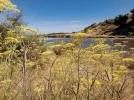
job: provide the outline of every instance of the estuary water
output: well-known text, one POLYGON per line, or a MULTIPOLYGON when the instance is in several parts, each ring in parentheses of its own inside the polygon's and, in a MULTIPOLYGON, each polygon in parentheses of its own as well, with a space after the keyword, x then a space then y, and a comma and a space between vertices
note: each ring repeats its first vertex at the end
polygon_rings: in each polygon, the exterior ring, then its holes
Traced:
MULTIPOLYGON (((112 46, 116 43, 118 43, 125 44, 127 47, 128 48, 134 47, 134 38, 110 38, 106 39, 104 43, 106 44, 110 44, 108 45, 112 46)), ((61 41, 65 41, 63 42, 67 43, 72 41, 72 38, 46 38, 46 42, 48 43, 49 42, 57 43, 61 41)), ((97 38, 88 38, 83 42, 82 47, 85 48, 91 45, 91 44, 95 44, 95 39, 97 38)), ((99 39, 98 37, 97 39, 99 39)))

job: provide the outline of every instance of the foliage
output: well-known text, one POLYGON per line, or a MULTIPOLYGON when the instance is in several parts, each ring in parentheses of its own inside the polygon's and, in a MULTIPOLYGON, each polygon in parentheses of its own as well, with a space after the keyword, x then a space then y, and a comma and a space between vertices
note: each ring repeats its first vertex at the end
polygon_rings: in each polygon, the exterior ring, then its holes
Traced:
POLYGON ((102 26, 114 24, 115 20, 114 22, 114 19, 109 19, 105 20, 105 21, 100 23, 101 26, 102 24, 102 26))
POLYGON ((134 32, 134 26, 129 26, 128 29, 129 32, 134 32))
POLYGON ((12 4, 10 0, 0 0, 0 12, 3 12, 5 10, 13 10, 19 12, 19 11, 16 6, 17 5, 12 4))
POLYGON ((98 25, 95 23, 94 23, 90 25, 92 26, 90 27, 94 28, 98 25))
POLYGON ((87 35, 86 33, 78 33, 73 36, 73 41, 72 41, 75 45, 80 46, 81 46, 82 42, 86 39, 87 35))
POLYGON ((105 21, 107 24, 114 24, 114 19, 109 19, 105 21))
MULTIPOLYGON (((24 25, 20 25, 16 24, 13 28, 8 28, 6 31, 6 36, 0 38, 0 99, 3 100, 21 100, 19 99, 26 100, 64 100, 105 100, 132 100, 134 92, 134 86, 133 69, 131 69, 127 66, 133 66, 132 64, 134 63, 133 48, 131 48, 131 55, 128 55, 128 51, 123 48, 126 46, 118 43, 112 47, 107 44, 104 44, 105 39, 96 39, 95 44, 90 46, 86 48, 82 48, 82 44, 85 40, 87 38, 87 34, 83 33, 79 33, 75 34, 73 38, 71 43, 66 43, 60 42, 51 46, 46 46, 45 42, 43 37, 38 38, 34 29, 29 28, 24 25)), ((0 31, 1 33, 4 31, 0 31)), ((7 0, 0 0, 5 1, 7 0)))
POLYGON ((89 32, 87 31, 93 29, 91 28, 93 27, 89 26, 85 28, 84 31, 85 33, 89 32))
POLYGON ((127 22, 128 16, 126 15, 119 15, 117 16, 116 16, 114 20, 116 25, 120 25, 121 27, 125 26, 125 25, 127 22))
POLYGON ((131 10, 129 11, 134 14, 134 9, 133 9, 131 10))
POLYGON ((134 24, 134 9, 133 9, 129 11, 131 12, 130 13, 123 15, 121 14, 117 16, 113 19, 107 19, 102 22, 98 23, 99 24, 94 23, 85 28, 84 31, 86 33, 95 33, 96 36, 96 34, 105 35, 103 34, 112 35, 120 35, 133 36, 133 31, 132 31, 133 29, 132 28, 134 24))
POLYGON ((130 12, 132 13, 132 21, 129 23, 133 23, 131 24, 134 25, 134 10, 133 8, 130 12))

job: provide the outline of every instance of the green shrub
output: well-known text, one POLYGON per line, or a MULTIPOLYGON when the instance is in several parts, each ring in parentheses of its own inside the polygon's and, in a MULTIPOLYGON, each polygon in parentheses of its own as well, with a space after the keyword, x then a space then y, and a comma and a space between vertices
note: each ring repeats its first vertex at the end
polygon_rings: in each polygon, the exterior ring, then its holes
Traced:
POLYGON ((89 26, 84 29, 84 33, 87 33, 89 29, 93 29, 91 28, 93 27, 89 26))
POLYGON ((125 26, 125 24, 127 24, 128 15, 119 15, 115 17, 114 22, 115 25, 125 26))
POLYGON ((104 21, 106 22, 104 23, 109 24, 114 24, 114 19, 109 19, 104 21))
POLYGON ((129 32, 134 32, 134 26, 130 26, 128 29, 129 32))
POLYGON ((104 22, 101 22, 100 25, 105 26, 107 24, 104 20, 104 22))
POLYGON ((131 10, 129 11, 134 14, 134 9, 133 9, 131 10))
POLYGON ((95 23, 94 23, 90 26, 93 28, 94 28, 98 25, 95 23))

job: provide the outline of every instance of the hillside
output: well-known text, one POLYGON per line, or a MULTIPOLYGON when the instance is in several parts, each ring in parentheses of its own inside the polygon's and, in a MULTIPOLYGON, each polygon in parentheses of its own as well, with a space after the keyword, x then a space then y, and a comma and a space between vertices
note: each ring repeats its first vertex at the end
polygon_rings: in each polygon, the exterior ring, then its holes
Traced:
POLYGON ((80 32, 88 33, 86 34, 93 35, 111 35, 116 36, 114 35, 125 36, 134 36, 134 9, 130 11, 131 13, 123 15, 119 15, 117 16, 113 19, 108 19, 103 22, 98 23, 94 23, 87 27, 83 30, 80 32))
POLYGON ((130 12, 130 13, 123 15, 119 15, 112 19, 106 19, 105 21, 98 23, 94 23, 90 25, 84 29, 78 32, 66 33, 52 33, 45 35, 47 34, 44 34, 45 36, 50 37, 70 37, 74 35, 75 34, 80 33, 84 33, 88 34, 89 39, 90 38, 94 37, 98 38, 97 37, 101 38, 99 37, 103 38, 104 37, 105 39, 105 36, 110 38, 117 37, 121 38, 124 37, 122 38, 127 37, 133 37, 134 35, 134 10, 133 8, 130 12))

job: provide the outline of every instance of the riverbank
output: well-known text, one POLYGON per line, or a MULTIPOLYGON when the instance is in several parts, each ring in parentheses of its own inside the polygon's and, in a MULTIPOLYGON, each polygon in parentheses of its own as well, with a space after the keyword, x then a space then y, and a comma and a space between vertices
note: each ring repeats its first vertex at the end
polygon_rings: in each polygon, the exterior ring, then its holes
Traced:
MULTIPOLYGON (((123 36, 119 35, 118 36, 108 35, 87 35, 87 38, 130 38, 134 39, 134 37, 127 36, 123 36)), ((46 34, 40 35, 38 36, 43 36, 49 38, 70 38, 74 36, 73 32, 71 35, 71 33, 69 34, 46 34)))

